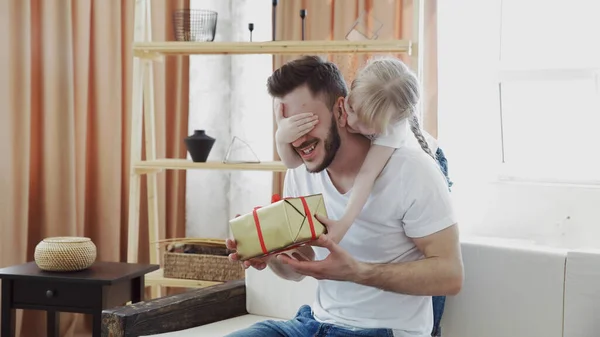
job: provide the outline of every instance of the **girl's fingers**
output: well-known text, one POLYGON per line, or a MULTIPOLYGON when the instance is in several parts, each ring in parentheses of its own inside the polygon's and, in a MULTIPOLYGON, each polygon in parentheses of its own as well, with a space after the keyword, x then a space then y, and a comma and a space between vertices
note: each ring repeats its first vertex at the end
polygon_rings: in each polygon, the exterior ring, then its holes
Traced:
POLYGON ((318 124, 318 120, 316 119, 309 119, 311 120, 306 120, 302 123, 297 124, 296 127, 297 128, 299 129, 304 128, 311 128, 318 124))
POLYGON ((306 119, 318 118, 317 116, 312 113, 308 112, 310 113, 303 113, 299 114, 289 117, 290 122, 297 122, 301 120, 306 119))
POLYGON ((304 125, 299 128, 297 134, 297 138, 299 138, 310 132, 313 129, 315 125, 310 123, 304 125))
POLYGON ((318 118, 315 114, 315 116, 307 117, 293 122, 294 126, 299 127, 308 124, 314 125, 318 122, 318 118))

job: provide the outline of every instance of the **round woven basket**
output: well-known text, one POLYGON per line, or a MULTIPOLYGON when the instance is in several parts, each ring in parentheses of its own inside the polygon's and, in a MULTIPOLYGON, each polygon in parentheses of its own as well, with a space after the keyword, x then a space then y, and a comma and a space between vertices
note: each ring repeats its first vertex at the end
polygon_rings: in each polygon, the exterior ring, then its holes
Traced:
POLYGON ((96 246, 89 238, 83 237, 51 237, 43 240, 35 247, 34 259, 39 268, 46 271, 77 271, 87 269, 95 262, 97 254, 96 246))

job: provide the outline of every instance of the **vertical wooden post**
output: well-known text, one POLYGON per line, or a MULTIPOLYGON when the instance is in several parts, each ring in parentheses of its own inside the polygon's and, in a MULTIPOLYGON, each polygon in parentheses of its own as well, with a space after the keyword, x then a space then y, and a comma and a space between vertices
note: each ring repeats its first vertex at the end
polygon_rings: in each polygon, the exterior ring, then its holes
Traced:
MULTIPOLYGON (((132 263, 138 262, 139 236, 140 194, 140 190, 141 176, 135 172, 134 165, 142 159, 142 137, 143 95, 144 71, 140 59, 134 56, 133 61, 132 90, 131 131, 130 148, 129 208, 128 227, 128 237, 127 262, 132 263)), ((134 41, 146 41, 145 30, 147 24, 146 11, 147 0, 135 0, 134 25, 134 41)))
POLYGON ((412 0, 412 9, 413 15, 412 19, 411 40, 413 45, 410 56, 411 60, 411 67, 417 76, 419 83, 419 87, 421 94, 421 100, 419 101, 418 108, 420 120, 423 121, 424 115, 424 86, 423 82, 424 80, 423 76, 424 58, 425 47, 424 34, 424 0, 412 0))
MULTIPOLYGON (((128 262, 133 263, 138 262, 139 240, 140 190, 141 176, 135 172, 134 165, 142 159, 142 125, 145 125, 145 138, 146 160, 156 160, 155 114, 154 93, 154 76, 152 60, 134 57, 133 64, 133 93, 131 127, 130 182, 128 236, 128 262)), ((151 21, 151 3, 147 0, 136 0, 135 6, 134 35, 134 41, 152 42, 151 21)), ((159 226, 158 221, 157 180, 156 173, 149 173, 147 177, 148 219, 149 241, 154 242, 158 241, 159 226)), ((159 264, 158 246, 151 244, 149 255, 150 263, 159 264)), ((160 297, 160 285, 152 285, 152 298, 160 297)))
MULTIPOLYGON (((155 117, 154 73, 153 69, 154 65, 152 59, 146 59, 144 62, 145 73, 144 90, 144 108, 145 140, 146 160, 151 161, 156 159, 156 140, 155 117)), ((147 183, 148 224, 150 246, 149 259, 151 264, 159 264, 159 247, 156 243, 159 239, 159 224, 158 207, 157 184, 157 173, 154 171, 146 175, 147 183)), ((151 6, 150 3, 146 6, 147 25, 146 23, 146 36, 148 41, 152 41, 152 35, 150 22, 151 14, 151 6)), ((152 285, 151 289, 153 298, 161 297, 161 285, 152 285)))

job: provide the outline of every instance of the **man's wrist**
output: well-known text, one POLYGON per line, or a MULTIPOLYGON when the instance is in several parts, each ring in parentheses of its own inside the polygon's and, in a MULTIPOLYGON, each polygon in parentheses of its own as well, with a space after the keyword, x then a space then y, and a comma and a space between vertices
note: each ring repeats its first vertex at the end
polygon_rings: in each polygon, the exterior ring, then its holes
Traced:
POLYGON ((351 280, 350 281, 358 284, 367 285, 369 284, 369 281, 372 277, 374 273, 374 265, 362 262, 357 262, 355 269, 351 276, 351 280))
POLYGON ((283 148, 290 145, 290 143, 283 141, 276 136, 276 137, 275 141, 278 147, 283 148))
POLYGON ((275 141, 280 144, 288 144, 281 138, 285 138, 283 134, 282 133, 282 129, 278 128, 276 132, 275 133, 275 141))

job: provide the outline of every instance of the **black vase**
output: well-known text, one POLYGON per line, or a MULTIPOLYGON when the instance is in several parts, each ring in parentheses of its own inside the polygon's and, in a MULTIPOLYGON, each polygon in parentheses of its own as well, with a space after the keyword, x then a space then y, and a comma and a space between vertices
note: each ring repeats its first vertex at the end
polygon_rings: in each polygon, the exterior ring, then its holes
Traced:
POLYGON ((185 140, 185 143, 188 151, 192 158, 193 162, 206 162, 210 152, 215 142, 215 138, 213 138, 207 135, 204 130, 195 130, 193 135, 188 136, 185 140))

